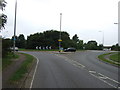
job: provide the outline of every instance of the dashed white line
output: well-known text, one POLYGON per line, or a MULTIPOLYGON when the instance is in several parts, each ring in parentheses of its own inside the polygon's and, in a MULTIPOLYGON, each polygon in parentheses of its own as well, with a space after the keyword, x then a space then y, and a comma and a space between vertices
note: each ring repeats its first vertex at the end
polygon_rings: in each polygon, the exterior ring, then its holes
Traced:
POLYGON ((107 77, 103 77, 99 76, 98 78, 103 79, 107 79, 107 77))
POLYGON ((114 82, 120 84, 120 82, 117 81, 106 76, 100 73, 97 73, 101 75, 114 82))
MULTIPOLYGON (((113 85, 106 81, 106 79, 113 81, 115 83, 120 84, 120 82, 117 81, 106 76, 100 73, 96 73, 98 72, 91 70, 89 71, 88 71, 91 75, 97 78, 110 86, 116 88, 120 88, 120 87, 117 87, 113 85), (99 75, 101 76, 96 76, 95 74, 99 75)), ((59 57, 66 58, 64 59, 73 65, 77 67, 79 67, 79 66, 84 68, 85 66, 76 61, 69 59, 66 57, 57 55, 55 55, 59 57)))
POLYGON ((94 71, 88 71, 91 73, 97 73, 94 71))
POLYGON ((91 75, 97 78, 110 86, 115 87, 113 88, 117 88, 117 87, 113 85, 102 79, 91 73, 90 72, 91 75))

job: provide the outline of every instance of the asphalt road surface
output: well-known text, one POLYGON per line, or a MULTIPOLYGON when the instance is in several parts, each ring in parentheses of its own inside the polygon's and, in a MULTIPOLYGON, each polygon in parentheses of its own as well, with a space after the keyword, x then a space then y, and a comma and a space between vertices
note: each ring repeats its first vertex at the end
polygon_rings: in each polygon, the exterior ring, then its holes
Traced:
POLYGON ((71 53, 61 53, 61 54, 57 52, 24 52, 35 56, 36 57, 38 61, 33 79, 31 83, 31 88, 118 88, 119 83, 120 85, 118 78, 118 67, 116 67, 114 66, 101 61, 96 57, 101 54, 106 53, 105 51, 77 51, 79 52, 71 53))

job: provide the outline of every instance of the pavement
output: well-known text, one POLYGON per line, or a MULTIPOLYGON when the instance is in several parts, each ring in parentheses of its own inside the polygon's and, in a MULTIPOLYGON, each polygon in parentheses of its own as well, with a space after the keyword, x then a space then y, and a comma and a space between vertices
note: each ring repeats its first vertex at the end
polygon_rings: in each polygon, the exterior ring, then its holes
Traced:
POLYGON ((98 59, 97 56, 104 53, 108 53, 104 51, 80 51, 73 53, 67 53, 49 52, 45 52, 41 51, 43 52, 24 52, 35 56, 37 58, 38 62, 35 69, 32 80, 30 88, 118 88, 119 83, 120 85, 118 78, 118 67, 113 66, 109 64, 103 62, 98 59))

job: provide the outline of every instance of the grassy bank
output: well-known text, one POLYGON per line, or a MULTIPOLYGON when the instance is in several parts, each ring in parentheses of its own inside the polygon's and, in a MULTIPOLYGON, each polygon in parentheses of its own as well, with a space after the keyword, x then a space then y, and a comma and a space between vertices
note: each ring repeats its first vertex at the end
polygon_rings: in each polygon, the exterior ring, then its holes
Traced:
MULTIPOLYGON (((27 54, 24 54, 26 56, 26 60, 23 61, 23 63, 22 63, 21 67, 13 75, 10 79, 9 81, 13 83, 20 80, 24 77, 24 75, 29 72, 29 69, 32 64, 33 61, 36 59, 32 56, 27 54)), ((23 53, 22 53, 23 54, 23 53)))
POLYGON ((120 64, 118 63, 113 62, 105 58, 106 55, 109 55, 113 53, 107 53, 105 54, 99 55, 98 57, 99 59, 108 63, 113 64, 119 66, 120 66, 120 64))
POLYGON ((12 63, 13 62, 12 59, 16 59, 20 57, 18 56, 20 55, 16 54, 15 55, 11 52, 9 53, 8 54, 6 57, 2 58, 2 70, 12 63))

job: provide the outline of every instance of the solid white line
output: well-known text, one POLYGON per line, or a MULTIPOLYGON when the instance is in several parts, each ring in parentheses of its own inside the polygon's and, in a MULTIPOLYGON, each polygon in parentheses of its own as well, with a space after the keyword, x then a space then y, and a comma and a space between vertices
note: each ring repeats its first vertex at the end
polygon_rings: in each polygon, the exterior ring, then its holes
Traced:
POLYGON ((33 83, 36 72, 38 66, 39 60, 36 56, 32 55, 37 59, 37 64, 35 68, 35 70, 33 76, 30 87, 30 90, 31 90, 33 83))

